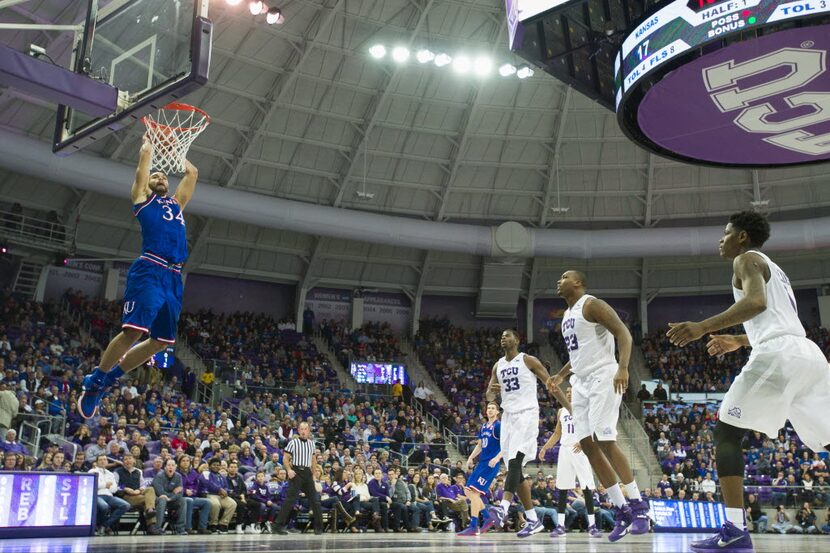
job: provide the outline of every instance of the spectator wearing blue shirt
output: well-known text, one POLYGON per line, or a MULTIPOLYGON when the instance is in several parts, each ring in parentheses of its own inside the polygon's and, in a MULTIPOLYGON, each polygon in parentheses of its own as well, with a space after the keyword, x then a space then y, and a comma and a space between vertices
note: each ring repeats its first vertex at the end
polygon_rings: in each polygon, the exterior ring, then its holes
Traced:
POLYGON ((209 461, 209 471, 202 474, 199 479, 198 488, 200 497, 204 497, 211 503, 210 520, 210 529, 218 528, 219 534, 227 534, 229 524, 235 513, 237 504, 227 493, 228 484, 226 478, 219 473, 221 466, 221 460, 217 456, 209 461), (222 515, 221 520, 219 516, 221 511, 222 515))

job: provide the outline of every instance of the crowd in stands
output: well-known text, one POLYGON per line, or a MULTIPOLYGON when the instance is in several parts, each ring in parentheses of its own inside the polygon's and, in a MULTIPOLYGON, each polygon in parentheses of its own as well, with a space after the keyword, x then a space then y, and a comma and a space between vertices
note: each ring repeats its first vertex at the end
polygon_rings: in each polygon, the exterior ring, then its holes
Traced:
MULTIPOLYGON (((648 367, 651 371, 654 378, 666 382, 671 392, 725 392, 746 362, 749 352, 746 347, 724 356, 709 356, 706 350, 706 339, 700 339, 681 348, 673 345, 666 337, 666 329, 660 329, 647 335, 643 340, 641 347, 648 367)), ((816 326, 806 327, 808 337, 817 343, 828 356, 830 356, 830 334, 826 329, 816 326)))
POLYGON ((375 362, 385 361, 389 362, 402 360, 404 355, 400 348, 400 341, 393 331, 388 323, 372 322, 366 322, 362 327, 355 329, 349 329, 343 321, 323 320, 317 329, 344 367, 348 367, 351 359, 375 362))

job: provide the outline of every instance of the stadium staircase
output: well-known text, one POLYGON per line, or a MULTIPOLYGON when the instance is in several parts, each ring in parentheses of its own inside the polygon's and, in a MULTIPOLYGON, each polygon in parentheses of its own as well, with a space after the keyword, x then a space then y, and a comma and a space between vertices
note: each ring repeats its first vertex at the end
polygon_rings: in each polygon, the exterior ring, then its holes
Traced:
POLYGON ((440 405, 449 405, 450 401, 444 393, 442 389, 429 373, 419 359, 411 342, 407 338, 402 337, 400 343, 400 349, 406 356, 406 363, 410 381, 416 385, 422 382, 433 392, 433 396, 436 402, 440 405))
POLYGON ((28 299, 34 299, 37 288, 42 272, 46 266, 45 262, 34 259, 28 259, 21 262, 16 273, 12 289, 14 293, 19 295, 28 299))
POLYGON ((342 364, 335 353, 324 338, 319 335, 313 335, 311 338, 317 349, 317 351, 325 353, 328 357, 337 375, 338 381, 341 388, 356 390, 358 386, 357 382, 346 368, 342 364))

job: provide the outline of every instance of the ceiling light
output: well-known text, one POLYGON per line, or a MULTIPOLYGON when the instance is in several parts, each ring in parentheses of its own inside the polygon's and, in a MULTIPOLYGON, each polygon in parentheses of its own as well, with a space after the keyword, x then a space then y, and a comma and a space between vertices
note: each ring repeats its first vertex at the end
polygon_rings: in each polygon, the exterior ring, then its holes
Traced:
POLYGON ((369 48, 369 52, 374 58, 379 59, 383 58, 386 54, 386 48, 380 44, 376 44, 369 48))
POLYGON ((524 66, 519 69, 518 70, 516 74, 519 79, 525 79, 529 77, 533 76, 534 72, 530 67, 524 66))
POLYGON ((512 75, 516 73, 517 69, 514 65, 510 64, 505 64, 499 67, 499 74, 504 77, 512 75))
POLYGON ((267 12, 267 7, 263 1, 259 0, 249 1, 249 10, 252 15, 259 15, 263 13, 263 12, 267 12))
POLYGON ((239 4, 243 0, 226 0, 226 2, 228 5, 235 6, 239 4))
POLYGON ((435 54, 427 49, 421 49, 416 54, 416 58, 419 63, 427 63, 435 59, 435 54))
POLYGON ((392 49, 392 57, 395 62, 401 63, 406 62, 410 55, 410 51, 405 47, 399 46, 392 49))
POLYGON ((472 66, 472 62, 468 56, 462 54, 456 57, 453 61, 453 69, 460 74, 464 74, 469 72, 472 66))
POLYGON ((444 53, 440 53, 434 59, 435 66, 442 67, 451 63, 453 59, 448 55, 444 53))
POLYGON ((268 11, 266 17, 266 22, 269 24, 280 24, 284 23, 285 19, 280 9, 275 7, 271 7, 268 11))
POLYGON ((480 56, 474 60, 473 65, 473 70, 476 75, 481 76, 486 76, 491 72, 492 68, 492 62, 488 57, 480 56))

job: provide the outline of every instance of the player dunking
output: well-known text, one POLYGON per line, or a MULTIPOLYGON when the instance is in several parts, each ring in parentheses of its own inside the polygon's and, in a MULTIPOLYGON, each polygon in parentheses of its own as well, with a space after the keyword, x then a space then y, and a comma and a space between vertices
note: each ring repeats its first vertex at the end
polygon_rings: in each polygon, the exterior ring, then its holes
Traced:
POLYGON ((561 325, 562 334, 569 353, 569 360, 557 375, 552 376, 548 383, 548 389, 557 388, 572 373, 572 412, 576 436, 601 482, 606 488, 614 508, 616 525, 609 536, 611 542, 617 541, 627 534, 643 534, 649 530, 648 503, 643 501, 628 461, 616 442, 618 417, 622 396, 628 385, 628 367, 632 344, 631 335, 614 310, 605 302, 586 293, 587 280, 583 272, 571 270, 564 273, 557 284, 557 292, 569 304, 561 325), (617 478, 624 484, 629 499, 627 503, 617 478), (619 347, 619 362, 615 357, 615 340, 619 347))
POLYGON ((773 437, 788 419, 802 441, 814 451, 830 450, 830 420, 827 416, 827 407, 830 403, 830 369, 820 348, 808 338, 798 316, 794 294, 786 274, 768 257, 758 250, 769 238, 770 228, 766 219, 758 213, 746 211, 731 216, 719 245, 720 256, 733 261, 732 287, 735 303, 725 311, 700 322, 671 323, 667 336, 672 343, 681 347, 708 334, 707 350, 710 355, 723 355, 743 347, 752 347, 748 361, 730 387, 721 404, 714 436, 717 468, 726 509, 726 520, 719 533, 708 539, 692 543, 691 548, 695 552, 727 551, 731 553, 751 553, 754 549, 746 524, 743 497, 744 460, 740 443, 748 430, 757 430, 773 437), (744 325, 745 335, 711 335, 710 333, 739 324, 744 325))
POLYGON ((503 526, 513 497, 517 492, 525 511, 527 522, 517 535, 523 539, 543 530, 544 526, 536 514, 531 499, 530 481, 523 478, 522 470, 525 464, 536 457, 539 419, 539 410, 536 379, 546 382, 549 376, 548 371, 537 358, 518 352, 519 336, 515 330, 506 330, 502 333, 500 343, 505 355, 497 361, 493 368, 487 391, 487 401, 494 401, 496 391, 501 392, 503 414, 501 426, 501 452, 508 468, 505 483, 505 491, 500 505, 490 507, 489 513, 497 527, 503 526))
POLYGON ((577 478, 585 493, 585 504, 589 523, 588 534, 592 537, 601 537, 601 531, 596 527, 593 503, 593 492, 596 488, 590 463, 582 449, 576 434, 576 430, 571 410, 572 388, 566 391, 567 401, 559 410, 557 424, 554 432, 543 446, 539 454, 539 460, 543 461, 548 450, 561 440, 561 445, 557 465, 556 487, 558 491, 558 515, 557 525, 550 537, 557 537, 566 534, 565 523, 565 513, 568 491, 575 489, 577 478))
POLYGON ((465 488, 465 493, 470 502, 471 519, 469 527, 458 534, 460 536, 473 536, 488 531, 492 524, 489 519, 488 511, 484 508, 487 495, 493 480, 498 474, 502 456, 500 443, 501 429, 501 424, 498 419, 499 413, 499 407, 493 400, 487 403, 486 411, 487 421, 483 425, 478 435, 479 441, 467 461, 467 468, 472 469, 473 460, 480 455, 479 461, 472 473, 468 476, 465 488), (482 512, 487 520, 483 528, 479 529, 479 516, 482 512))
POLYGON ((141 254, 132 265, 128 273, 122 319, 122 330, 110 343, 103 354, 99 366, 83 380, 83 391, 78 401, 79 411, 84 418, 91 418, 95 415, 103 392, 117 381, 119 377, 144 363, 168 344, 175 343, 178 319, 181 308, 183 286, 181 276, 182 263, 187 259, 186 231, 183 211, 194 192, 198 171, 188 160, 185 173, 173 197, 168 197, 168 183, 166 175, 160 172, 149 173, 154 148, 149 138, 145 135, 131 192, 134 215, 140 223, 143 241, 141 254), (149 334, 149 338, 134 346, 143 334, 149 334))

